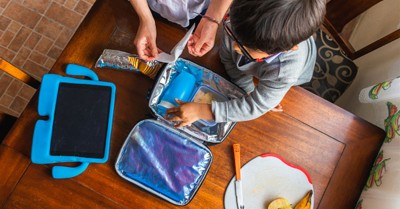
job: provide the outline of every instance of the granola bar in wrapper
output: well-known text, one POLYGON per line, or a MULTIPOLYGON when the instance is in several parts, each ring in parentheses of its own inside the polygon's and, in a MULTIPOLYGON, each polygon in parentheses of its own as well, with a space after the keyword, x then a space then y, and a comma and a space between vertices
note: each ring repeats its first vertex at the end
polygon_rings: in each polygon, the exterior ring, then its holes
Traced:
POLYGON ((132 54, 125 52, 117 50, 105 49, 97 61, 95 66, 99 68, 109 68, 127 70, 135 71, 140 72, 150 77, 150 78, 154 78, 157 74, 158 70, 161 68, 162 64, 156 60, 150 61, 145 61, 140 59, 138 55, 132 54))

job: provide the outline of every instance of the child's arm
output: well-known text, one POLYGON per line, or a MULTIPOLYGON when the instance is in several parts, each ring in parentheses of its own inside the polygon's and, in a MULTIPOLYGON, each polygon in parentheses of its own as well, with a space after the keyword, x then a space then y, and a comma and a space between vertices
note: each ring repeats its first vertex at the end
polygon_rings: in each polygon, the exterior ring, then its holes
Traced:
POLYGON ((179 121, 180 123, 174 127, 181 127, 185 126, 190 125, 194 122, 200 119, 207 120, 214 120, 214 116, 212 112, 211 111, 211 105, 209 104, 202 103, 188 102, 188 103, 175 99, 175 101, 181 106, 170 108, 167 110, 166 119, 170 121, 179 121))
POLYGON ((215 117, 215 122, 231 122, 246 121, 254 119, 264 114, 272 109, 279 104, 287 92, 294 83, 290 82, 261 81, 260 81, 254 91, 247 95, 241 98, 239 98, 225 102, 220 102, 212 101, 212 111, 215 117))

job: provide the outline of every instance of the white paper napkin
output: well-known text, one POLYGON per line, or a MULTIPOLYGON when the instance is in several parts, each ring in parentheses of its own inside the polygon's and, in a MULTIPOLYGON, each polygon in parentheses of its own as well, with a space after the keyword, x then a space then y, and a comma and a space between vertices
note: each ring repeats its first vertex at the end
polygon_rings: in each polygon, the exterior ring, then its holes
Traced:
POLYGON ((171 51, 170 54, 163 52, 160 53, 158 58, 157 59, 158 61, 166 63, 172 63, 176 61, 179 58, 183 51, 193 31, 195 27, 195 25, 193 25, 183 38, 179 41, 171 51))

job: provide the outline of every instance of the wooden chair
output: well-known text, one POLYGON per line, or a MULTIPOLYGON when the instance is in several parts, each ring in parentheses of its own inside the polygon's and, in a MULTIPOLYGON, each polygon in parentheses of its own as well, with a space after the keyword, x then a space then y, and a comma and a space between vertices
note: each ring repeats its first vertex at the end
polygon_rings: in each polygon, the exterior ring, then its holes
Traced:
MULTIPOLYGON (((7 73, 13 77, 19 80, 36 89, 38 89, 41 83, 23 71, 16 67, 11 64, 2 58, 0 56, 0 70, 1 70, 7 73)), ((4 112, 0 112, 0 142, 2 141, 9 131, 15 122, 17 118, 11 115, 4 112)))
POLYGON ((327 7, 325 19, 323 25, 341 47, 348 57, 353 60, 358 58, 395 40, 400 37, 400 29, 399 29, 372 43, 358 50, 355 50, 348 40, 343 36, 342 31, 345 25, 358 16, 376 4, 383 0, 350 0, 352 1, 344 0, 332 0, 327 3, 327 7))

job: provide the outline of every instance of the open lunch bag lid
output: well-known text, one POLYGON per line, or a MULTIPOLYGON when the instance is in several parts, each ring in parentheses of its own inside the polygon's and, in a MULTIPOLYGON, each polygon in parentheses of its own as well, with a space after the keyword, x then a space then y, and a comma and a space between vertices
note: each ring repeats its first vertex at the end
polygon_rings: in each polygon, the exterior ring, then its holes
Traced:
MULTIPOLYGON (((211 165, 213 156, 206 144, 217 144, 222 142, 234 127, 235 123, 231 122, 223 123, 216 123, 212 121, 196 121, 192 125, 181 128, 174 128, 174 123, 164 119, 166 109, 176 105, 174 97, 186 102, 194 101, 198 102, 209 103, 213 100, 222 102, 231 99, 242 97, 244 93, 241 89, 210 70, 184 59, 176 58, 163 67, 152 91, 149 101, 149 106, 156 118, 144 120, 136 124, 127 137, 121 149, 115 165, 116 171, 122 178, 175 205, 186 205, 191 201, 201 185, 211 165)), ((184 48, 187 42, 181 41, 173 50, 177 49, 180 43, 184 48)), ((191 34, 192 30, 187 33, 184 39, 191 34)), ((178 52, 179 56, 182 51, 178 52)))

